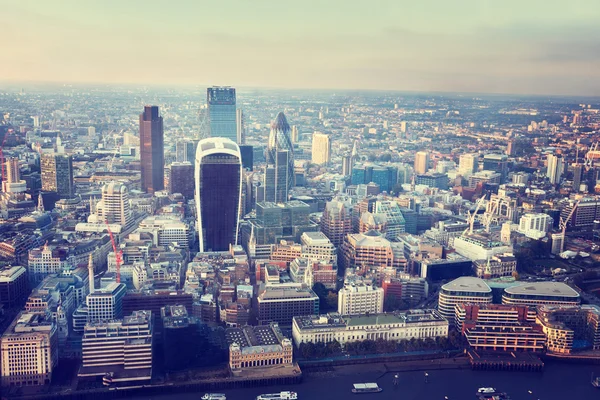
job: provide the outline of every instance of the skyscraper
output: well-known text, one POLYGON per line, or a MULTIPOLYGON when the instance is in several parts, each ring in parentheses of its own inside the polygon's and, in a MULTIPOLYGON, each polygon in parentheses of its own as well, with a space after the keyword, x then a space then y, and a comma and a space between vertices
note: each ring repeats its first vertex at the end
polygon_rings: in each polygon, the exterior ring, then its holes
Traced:
POLYGON ((561 155, 556 156, 551 154, 547 158, 547 172, 546 176, 548 177, 551 184, 556 184, 560 183, 562 175, 564 171, 564 161, 561 155))
POLYGON ((329 163, 331 155, 331 143, 329 135, 319 132, 314 132, 312 142, 312 162, 316 164, 325 164, 329 163))
POLYGON ((2 181, 2 191, 6 193, 19 193, 27 191, 27 186, 25 181, 20 179, 20 167, 18 158, 9 158, 5 163, 5 169, 6 181, 2 181))
POLYGON ((573 188, 574 192, 580 192, 580 188, 583 180, 583 165, 581 164, 576 164, 574 165, 573 166, 573 188))
POLYGON ((41 168, 42 190, 44 191, 57 192, 60 197, 65 198, 71 198, 74 194, 73 172, 72 163, 72 156, 61 154, 44 154, 41 158, 41 168))
POLYGON ((229 244, 237 244, 242 185, 242 170, 240 149, 236 143, 226 138, 208 138, 199 142, 196 155, 195 179, 196 183, 196 205, 197 209, 200 252, 229 250, 229 244))
POLYGON ((125 230, 133 221, 133 215, 130 206, 129 196, 127 187, 122 183, 114 181, 102 187, 102 200, 97 203, 95 212, 102 221, 106 221, 111 224, 116 224, 121 225, 125 230))
POLYGON ((236 89, 228 87, 213 87, 207 89, 207 98, 209 129, 209 137, 220 137, 227 138, 235 142, 238 136, 238 128, 236 114, 236 89))
POLYGON ((145 106, 144 111, 140 116, 140 150, 141 172, 141 189, 149 193, 153 193, 164 189, 164 144, 163 119, 159 114, 159 110, 158 106, 145 106))
POLYGON ((458 167, 459 172, 463 177, 467 177, 477 171, 478 167, 478 154, 461 154, 459 161, 459 169, 458 167))
POLYGON ((179 193, 189 200, 193 199, 194 195, 194 165, 190 162, 187 161, 183 162, 175 162, 170 165, 170 187, 169 189, 170 193, 179 193))
POLYGON ((342 158, 342 175, 346 176, 350 176, 351 175, 354 162, 353 163, 354 159, 351 155, 344 155, 342 158))
POLYGON ((195 158, 196 146, 194 142, 190 140, 181 140, 176 143, 176 162, 189 162, 193 165, 195 158))
POLYGON ((508 171, 508 156, 504 154, 485 154, 483 162, 483 170, 488 170, 500 173, 501 175, 501 179, 500 183, 504 183, 506 179, 508 171))
POLYGON ((237 134, 237 141, 238 145, 241 145, 245 143, 245 123, 243 111, 242 109, 238 109, 236 112, 237 134))
POLYGON ((415 158, 414 169, 415 174, 424 174, 427 172, 429 164, 429 153, 424 151, 420 151, 415 154, 415 158))
MULTIPOLYGON (((286 202, 288 199, 288 194, 291 187, 294 186, 294 167, 293 146, 291 142, 290 133, 291 129, 284 114, 280 112, 272 123, 267 150, 267 163, 275 167, 274 189, 265 189, 265 193, 274 193, 274 198, 270 195, 265 194, 265 201, 278 202, 286 202)), ((265 184, 271 184, 270 180, 265 180, 265 184)))
POLYGON ((297 143, 299 140, 299 133, 298 128, 296 125, 292 126, 291 137, 292 144, 293 143, 297 143))

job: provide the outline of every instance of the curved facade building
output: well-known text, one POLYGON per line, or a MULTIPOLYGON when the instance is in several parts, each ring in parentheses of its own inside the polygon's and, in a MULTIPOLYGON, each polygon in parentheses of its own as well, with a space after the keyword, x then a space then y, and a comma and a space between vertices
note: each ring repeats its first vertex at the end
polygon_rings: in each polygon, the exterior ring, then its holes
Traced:
POLYGON ((452 327, 455 323, 455 306, 458 304, 491 304, 493 298, 492 291, 485 281, 479 278, 471 277, 460 277, 442 286, 439 293, 438 304, 438 310, 442 316, 446 318, 452 327))
POLYGON ((272 123, 267 149, 267 164, 274 166, 274 176, 270 179, 266 180, 266 187, 265 200, 272 202, 286 202, 288 199, 288 194, 291 187, 294 186, 294 164, 293 147, 290 136, 291 129, 283 112, 280 112, 272 123))
POLYGON ((567 284, 560 282, 530 282, 506 288, 502 296, 502 303, 509 305, 523 305, 533 307, 544 305, 553 306, 577 306, 580 302, 580 297, 579 293, 567 284))
POLYGON ((239 146, 230 139, 215 137, 199 141, 196 153, 195 170, 196 190, 195 197, 198 222, 197 227, 199 234, 199 252, 228 250, 230 244, 237 244, 241 196, 242 168, 239 146))

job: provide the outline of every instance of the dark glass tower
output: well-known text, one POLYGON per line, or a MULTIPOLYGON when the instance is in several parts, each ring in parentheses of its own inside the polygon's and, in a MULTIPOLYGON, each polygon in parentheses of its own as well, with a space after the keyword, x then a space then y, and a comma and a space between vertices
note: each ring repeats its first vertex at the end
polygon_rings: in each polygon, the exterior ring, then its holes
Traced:
POLYGON ((210 137, 220 137, 227 138, 235 142, 237 139, 238 134, 236 102, 236 92, 234 88, 226 87, 213 87, 207 89, 207 99, 210 137))
POLYGON ((70 155, 58 154, 44 154, 41 158, 41 171, 42 191, 55 192, 62 198, 71 198, 74 194, 73 171, 72 162, 72 158, 70 155))
MULTIPOLYGON (((274 188, 265 189, 266 201, 275 202, 284 202, 288 201, 288 195, 290 188, 294 186, 294 166, 293 147, 290 136, 291 129, 283 112, 280 112, 272 123, 267 150, 267 163, 275 167, 274 188), (274 193, 274 197, 266 194, 268 193, 274 193)), ((271 183, 267 180, 265 181, 266 186, 271 183)))
POLYGON ((163 120, 159 113, 158 106, 145 106, 144 111, 140 116, 140 149, 141 171, 141 190, 149 193, 153 193, 164 189, 164 145, 163 120))
POLYGON ((229 250, 229 244, 237 244, 237 238, 241 200, 242 168, 240 150, 237 144, 229 139, 221 138, 209 138, 199 142, 196 154, 195 176, 196 180, 196 203, 198 219, 199 247, 200 252, 229 250))

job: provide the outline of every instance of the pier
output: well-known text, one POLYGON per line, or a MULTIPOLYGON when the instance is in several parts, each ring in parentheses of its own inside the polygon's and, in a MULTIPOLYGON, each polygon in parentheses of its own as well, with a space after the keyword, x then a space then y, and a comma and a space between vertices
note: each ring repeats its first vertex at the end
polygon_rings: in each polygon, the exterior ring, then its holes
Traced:
POLYGON ((544 362, 535 354, 522 352, 478 352, 474 350, 469 350, 468 353, 472 370, 495 370, 518 371, 533 371, 538 372, 543 370, 544 366, 544 362))

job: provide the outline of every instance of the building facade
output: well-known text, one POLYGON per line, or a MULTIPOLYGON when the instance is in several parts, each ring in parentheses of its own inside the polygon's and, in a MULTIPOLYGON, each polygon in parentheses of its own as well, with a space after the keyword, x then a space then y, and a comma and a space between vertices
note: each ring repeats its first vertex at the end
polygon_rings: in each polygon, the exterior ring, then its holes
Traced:
POLYGON ((378 314, 383 312, 384 298, 384 290, 373 285, 372 281, 363 279, 357 276, 348 276, 345 281, 343 287, 338 293, 338 314, 343 315, 378 314))
POLYGON ((229 345, 229 367, 235 373, 244 369, 248 369, 275 366, 279 366, 292 365, 293 359, 293 348, 292 341, 284 337, 276 323, 272 323, 266 326, 246 326, 242 328, 231 328, 226 331, 226 339, 229 345))
POLYGON ((60 198, 69 198, 73 196, 75 192, 73 177, 72 157, 70 155, 58 154, 43 154, 40 161, 42 188, 43 191, 57 192, 60 198))
POLYGON ((438 309, 441 315, 448 320, 450 325, 454 327, 455 321, 455 306, 462 304, 488 304, 492 303, 492 289, 481 279, 473 277, 460 277, 442 286, 439 293, 438 302, 438 309))
POLYGON ((319 299, 313 290, 306 285, 298 284, 272 284, 264 287, 260 292, 257 298, 258 312, 258 319, 260 324, 266 324, 272 322, 276 322, 283 326, 290 326, 294 316, 318 314, 319 306, 319 299))
POLYGON ((215 138, 225 138, 237 142, 238 132, 236 113, 236 92, 235 88, 227 87, 212 87, 207 89, 207 101, 209 125, 209 136, 215 138))
POLYGON ((140 151, 141 173, 141 190, 149 193, 153 193, 164 189, 164 142, 163 119, 159 114, 159 110, 158 106, 145 106, 139 118, 140 134, 140 151))
POLYGON ((525 305, 533 307, 537 307, 542 305, 573 306, 578 306, 581 300, 579 293, 565 283, 559 282, 530 282, 506 288, 502 296, 502 304, 513 305, 525 305))
POLYGON ((314 132, 312 139, 312 163, 321 165, 329 163, 331 158, 331 140, 329 135, 319 132, 314 132))

